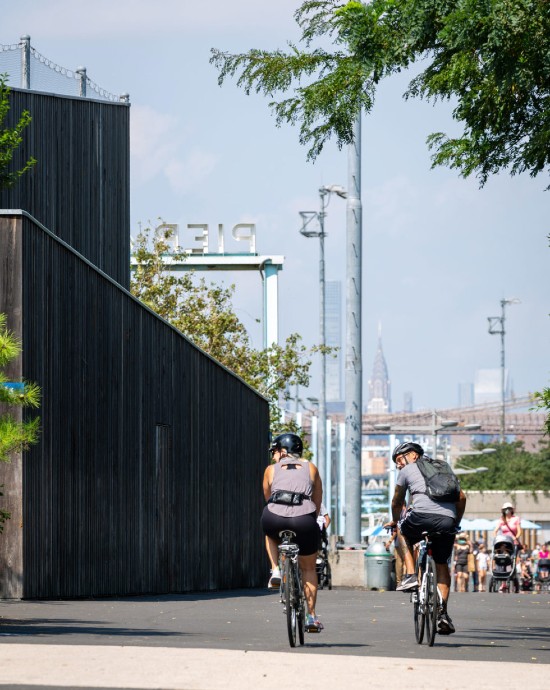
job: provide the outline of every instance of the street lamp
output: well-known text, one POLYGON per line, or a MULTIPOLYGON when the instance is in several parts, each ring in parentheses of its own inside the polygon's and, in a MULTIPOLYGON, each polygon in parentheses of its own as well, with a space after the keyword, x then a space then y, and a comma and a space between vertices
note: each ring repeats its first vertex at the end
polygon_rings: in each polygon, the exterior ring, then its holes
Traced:
POLYGON ((511 298, 500 300, 501 308, 501 316, 495 317, 488 317, 489 327, 489 334, 501 335, 501 403, 502 407, 501 412, 501 419, 500 442, 504 444, 506 431, 505 426, 505 373, 505 308, 509 305, 522 303, 518 298, 511 298))
POLYGON ((307 238, 319 238, 320 246, 319 280, 320 286, 320 340, 321 362, 321 386, 319 402, 319 417, 317 435, 317 454, 316 458, 317 464, 325 475, 324 480, 328 485, 327 491, 330 491, 330 456, 327 452, 326 447, 327 426, 326 419, 326 353, 325 349, 326 341, 325 314, 325 274, 324 241, 326 234, 324 228, 324 221, 331 194, 335 194, 342 198, 346 198, 347 194, 343 187, 337 185, 323 186, 319 189, 320 203, 320 211, 299 212, 302 219, 302 227, 299 232, 307 238), (318 222, 319 230, 308 229, 309 224, 314 220, 318 222))

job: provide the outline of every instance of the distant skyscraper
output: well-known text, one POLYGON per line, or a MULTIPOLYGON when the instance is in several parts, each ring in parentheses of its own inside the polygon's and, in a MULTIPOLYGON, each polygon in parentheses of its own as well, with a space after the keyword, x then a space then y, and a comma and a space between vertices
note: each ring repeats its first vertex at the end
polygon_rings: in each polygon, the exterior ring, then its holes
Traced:
POLYGON ((404 396, 404 412, 408 413, 413 412, 413 395, 411 391, 405 391, 404 396))
POLYGON ((341 281, 326 281, 326 288, 325 324, 326 334, 326 346, 339 348, 335 357, 331 355, 326 357, 326 396, 327 402, 338 402, 343 399, 342 390, 342 322, 341 281))
MULTIPOLYGON (((474 400, 476 405, 491 402, 495 402, 501 400, 501 369, 496 368, 494 369, 483 369, 477 370, 475 374, 474 393, 474 400)), ((505 384, 504 389, 506 398, 510 398, 509 389, 509 380, 508 371, 506 368, 505 373, 505 384)))
POLYGON ((474 387, 472 383, 468 382, 460 382, 459 385, 458 398, 459 396, 459 407, 471 407, 474 403, 474 387))
POLYGON ((391 412, 391 387, 387 367, 382 348, 381 327, 379 323, 378 334, 378 346, 374 362, 372 377, 368 382, 368 402, 367 409, 369 413, 384 413, 391 412))

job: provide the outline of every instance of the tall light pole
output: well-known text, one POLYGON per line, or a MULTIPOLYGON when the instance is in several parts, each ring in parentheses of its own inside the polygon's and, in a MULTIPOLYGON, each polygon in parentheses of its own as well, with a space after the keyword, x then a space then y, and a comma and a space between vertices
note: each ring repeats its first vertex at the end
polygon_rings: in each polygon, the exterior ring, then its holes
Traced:
POLYGON ((510 299, 503 299, 500 301, 501 307, 501 316, 495 317, 488 317, 489 329, 489 334, 496 334, 501 336, 501 417, 500 442, 505 443, 506 431, 505 417, 506 413, 505 404, 506 399, 505 388, 505 309, 507 305, 516 304, 520 303, 519 298, 512 298, 510 299))
POLYGON ((361 459, 362 437, 362 336, 361 330, 362 316, 362 213, 361 190, 361 111, 359 111, 353 127, 353 141, 348 148, 348 186, 346 248, 346 346, 345 369, 345 483, 346 509, 344 537, 347 544, 355 544, 361 542, 361 459))
MULTIPOLYGON (((320 211, 300 212, 302 219, 302 227, 299 232, 307 238, 319 238, 320 244, 319 278, 320 290, 320 314, 319 318, 320 328, 321 374, 321 381, 318 413, 317 450, 316 462, 321 471, 328 466, 326 436, 327 438, 326 407, 326 353, 325 348, 326 342, 325 307, 326 296, 324 239, 326 235, 324 221, 328 204, 332 193, 336 194, 342 198, 346 198, 347 194, 343 187, 336 185, 324 186, 319 189, 320 203, 320 211), (319 230, 307 229, 312 220, 318 220, 319 230)), ((326 489, 327 495, 331 495, 330 476, 324 476, 323 480, 327 484, 326 489)))

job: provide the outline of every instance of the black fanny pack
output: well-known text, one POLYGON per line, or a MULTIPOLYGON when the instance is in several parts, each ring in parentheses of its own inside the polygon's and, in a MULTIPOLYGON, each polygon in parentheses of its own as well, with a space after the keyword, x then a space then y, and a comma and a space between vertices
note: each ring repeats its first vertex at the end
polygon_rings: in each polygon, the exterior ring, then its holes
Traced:
POLYGON ((301 493, 296 493, 288 491, 276 491, 269 497, 268 503, 287 505, 291 506, 302 505, 303 501, 309 497, 301 493))

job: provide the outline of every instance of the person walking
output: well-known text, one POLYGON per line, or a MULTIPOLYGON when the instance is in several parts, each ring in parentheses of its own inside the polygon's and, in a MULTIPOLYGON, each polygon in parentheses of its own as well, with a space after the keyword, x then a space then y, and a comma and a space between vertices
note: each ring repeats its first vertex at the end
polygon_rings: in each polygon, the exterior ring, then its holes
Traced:
POLYGON ((470 553, 470 546, 467 533, 462 533, 457 536, 454 552, 454 570, 457 587, 457 591, 462 593, 467 591, 467 586, 469 577, 468 568, 468 557, 470 553))
POLYGON ((480 543, 477 556, 476 557, 479 581, 478 590, 480 592, 486 592, 486 580, 490 561, 490 557, 486 550, 485 543, 480 543))

